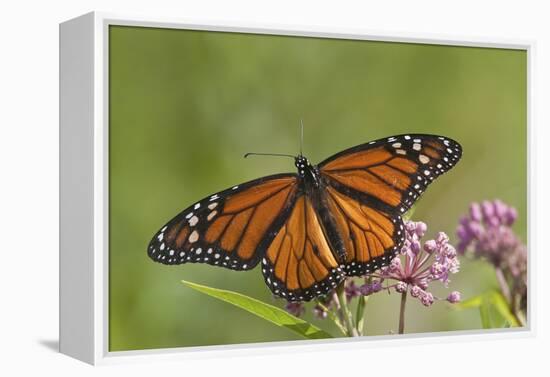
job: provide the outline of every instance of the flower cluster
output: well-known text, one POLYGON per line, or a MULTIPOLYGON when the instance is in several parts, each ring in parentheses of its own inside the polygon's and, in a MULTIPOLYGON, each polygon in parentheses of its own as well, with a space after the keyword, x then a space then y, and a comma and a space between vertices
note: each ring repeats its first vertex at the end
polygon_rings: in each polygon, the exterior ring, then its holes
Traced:
MULTIPOLYGON (((363 294, 370 294, 380 290, 383 282, 388 279, 391 283, 386 287, 395 289, 399 293, 409 292, 412 297, 417 298, 424 306, 430 306, 437 299, 428 289, 431 282, 440 281, 447 287, 450 281, 449 276, 459 271, 460 265, 455 248, 450 244, 448 236, 444 232, 439 232, 436 238, 428 240, 422 244, 421 240, 427 230, 426 223, 408 221, 406 225, 406 239, 401 251, 401 257, 397 256, 391 262, 389 266, 383 268, 379 271, 369 275, 374 281, 361 287, 363 294)), ((460 292, 454 291, 445 299, 454 304, 460 300, 460 292)))
MULTIPOLYGON (((427 230, 426 223, 409 221, 405 224, 406 238, 400 255, 395 257, 388 266, 365 276, 363 285, 357 284, 353 278, 346 279, 344 287, 345 295, 348 302, 359 296, 368 296, 386 289, 393 289, 400 293, 409 292, 411 296, 417 299, 425 306, 431 306, 435 300, 441 300, 427 290, 431 282, 440 281, 447 287, 450 280, 449 276, 459 271, 460 265, 455 248, 450 244, 448 236, 444 232, 439 232, 435 239, 426 240, 423 244, 422 240, 427 230)), ((331 309, 338 304, 335 300, 334 294, 330 294, 312 309, 315 317, 323 319, 327 317, 326 309, 331 309)), ((285 309, 298 317, 306 311, 302 303, 288 303, 285 309)), ((460 302, 460 293, 454 290, 444 299, 451 303, 460 302)))
POLYGON ((485 259, 494 265, 502 292, 511 303, 513 309, 526 309, 527 281, 527 250, 513 230, 512 227, 518 217, 516 209, 498 200, 470 204, 469 213, 461 218, 457 230, 457 235, 459 240, 458 251, 463 254, 468 253, 477 258, 485 259))
MULTIPOLYGON (((362 277, 362 282, 357 278, 349 277, 334 290, 325 296, 317 298, 317 302, 313 309, 314 316, 321 319, 330 317, 346 336, 364 335, 363 319, 366 297, 381 291, 401 293, 401 301, 398 330, 400 334, 404 333, 406 300, 409 295, 428 307, 438 300, 445 300, 451 303, 461 302, 461 293, 453 290, 445 297, 436 297, 430 290, 431 284, 439 282, 448 288, 451 276, 460 270, 459 255, 468 255, 488 261, 494 266, 501 292, 508 302, 511 311, 518 323, 525 324, 525 314, 527 307, 527 249, 512 228, 518 217, 516 209, 498 200, 471 204, 467 215, 461 217, 457 230, 458 242, 456 250, 449 242, 449 237, 444 232, 440 232, 432 239, 424 240, 427 230, 426 223, 409 221, 405 222, 405 240, 399 254, 391 260, 390 264, 362 277), (357 317, 354 321, 348 304, 357 297, 362 297, 357 303, 357 317)), ((304 303, 287 303, 286 310, 299 317, 305 313, 304 303)))
POLYGON ((457 235, 459 239, 458 250, 461 254, 470 249, 474 253, 476 257, 484 257, 496 266, 499 266, 507 260, 509 256, 508 253, 517 249, 521 243, 511 228, 517 218, 517 211, 512 207, 508 206, 499 200, 493 201, 485 201, 481 203, 473 203, 470 205, 469 214, 464 216, 460 219, 460 223, 457 229, 457 235))

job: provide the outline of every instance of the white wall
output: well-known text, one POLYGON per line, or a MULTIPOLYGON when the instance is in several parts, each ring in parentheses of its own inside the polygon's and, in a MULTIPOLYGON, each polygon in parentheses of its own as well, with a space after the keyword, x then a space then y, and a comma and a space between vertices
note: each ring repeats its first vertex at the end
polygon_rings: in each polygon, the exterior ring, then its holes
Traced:
POLYGON ((160 375, 175 374, 196 375, 208 372, 224 376, 229 371, 261 376, 336 374, 350 373, 357 375, 405 373, 412 376, 428 373, 444 373, 448 375, 481 374, 504 375, 525 373, 545 366, 550 344, 548 298, 550 251, 543 238, 548 226, 546 211, 548 207, 548 171, 550 82, 550 40, 549 13, 544 1, 477 1, 463 0, 452 5, 443 1, 299 1, 283 0, 255 1, 234 0, 230 1, 138 0, 22 1, 4 1, 1 6, 0 105, 0 216, 1 222, 0 303, 0 374, 8 376, 45 374, 74 375, 160 375), (227 20, 260 23, 360 28, 366 31, 431 33, 436 37, 455 36, 472 37, 523 38, 536 40, 533 121, 536 128, 536 145, 537 185, 534 206, 538 212, 532 229, 535 241, 537 283, 534 291, 537 337, 530 339, 450 343, 362 350, 358 349, 317 353, 298 353, 275 356, 238 357, 212 360, 197 360, 175 363, 93 368, 52 351, 56 345, 58 328, 58 23, 91 10, 99 10, 145 15, 179 17, 201 21, 227 20))

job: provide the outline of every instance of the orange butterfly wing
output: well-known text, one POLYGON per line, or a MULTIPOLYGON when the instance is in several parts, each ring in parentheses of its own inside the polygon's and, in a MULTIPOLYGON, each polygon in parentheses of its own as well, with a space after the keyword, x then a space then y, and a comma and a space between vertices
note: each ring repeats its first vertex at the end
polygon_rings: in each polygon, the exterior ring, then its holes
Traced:
POLYGON ((245 270, 253 268, 261 258, 274 236, 273 229, 288 217, 297 191, 297 182, 295 174, 279 174, 258 179, 223 191, 205 198, 179 214, 155 234, 148 247, 148 254, 154 260, 164 264, 205 263, 237 270, 245 270))
POLYGON ((345 251, 344 271, 347 276, 362 276, 388 264, 399 251, 404 241, 404 225, 400 216, 391 216, 381 211, 361 203, 343 194, 332 188, 328 188, 327 203, 334 221, 336 229, 342 240, 345 251))
POLYGON ((262 262, 262 270, 266 283, 275 294, 285 298, 289 301, 308 301, 315 297, 325 294, 336 286, 345 277, 326 237, 319 218, 309 198, 305 195, 299 195, 290 215, 277 232, 262 262))
POLYGON ((461 156, 462 152, 461 146, 456 142, 448 138, 432 135, 413 134, 395 136, 360 145, 337 154, 319 164, 320 171, 327 180, 329 185, 346 194, 360 201, 389 214, 401 214, 406 212, 434 179, 454 166, 461 156))
POLYGON ((460 158, 462 151, 460 145, 451 139, 432 135, 398 135, 368 143, 341 152, 324 161, 315 168, 321 179, 320 186, 313 188, 301 183, 295 174, 280 174, 262 178, 220 192, 204 199, 180 213, 158 232, 149 244, 148 253, 153 260, 166 264, 206 263, 236 270, 252 269, 261 259, 264 278, 273 293, 290 301, 308 301, 331 290, 347 276, 359 276, 387 265, 402 246, 404 239, 403 222, 400 215, 410 207, 436 177, 453 167, 460 158))
POLYGON ((400 214, 406 212, 434 179, 453 167, 461 157, 462 149, 458 143, 448 138, 432 135, 411 134, 395 136, 374 141, 341 152, 318 164, 326 185, 325 200, 331 219, 326 221, 325 227, 335 229, 342 241, 341 246, 344 251, 344 272, 349 276, 360 276, 387 265, 402 247, 404 240, 404 225, 400 214))

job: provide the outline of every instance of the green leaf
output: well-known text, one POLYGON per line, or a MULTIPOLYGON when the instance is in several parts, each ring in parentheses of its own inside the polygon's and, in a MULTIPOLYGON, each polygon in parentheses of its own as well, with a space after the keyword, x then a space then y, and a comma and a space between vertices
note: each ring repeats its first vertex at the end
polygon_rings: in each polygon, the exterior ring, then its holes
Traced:
POLYGON ((492 328, 490 314, 490 305, 488 301, 484 296, 482 301, 481 302, 481 306, 480 304, 479 309, 481 320, 482 326, 484 329, 488 329, 492 328))
POLYGON ((198 291, 236 306, 279 326, 284 327, 308 339, 316 339, 333 338, 330 334, 324 331, 308 322, 294 316, 279 308, 242 294, 230 291, 213 288, 182 280, 182 283, 198 291))
POLYGON ((477 308, 481 306, 483 299, 483 294, 480 295, 472 297, 467 300, 453 304, 452 308, 459 309, 464 309, 477 308))
POLYGON ((479 310, 481 322, 483 329, 491 328, 491 323, 489 303, 487 299, 487 291, 485 293, 472 297, 464 301, 457 303, 453 304, 453 308, 459 310, 476 308, 479 310))
POLYGON ((506 300, 500 292, 496 290, 491 290, 467 300, 453 305, 457 309, 463 309, 478 308, 480 312, 480 315, 483 328, 491 328, 493 323, 496 325, 502 325, 502 319, 510 326, 515 327, 520 326, 516 318, 513 314, 506 300), (491 319, 491 312, 498 314, 498 318, 491 319))
POLYGON ((493 291, 490 298, 492 305, 496 310, 510 326, 514 327, 518 327, 519 323, 509 307, 508 303, 504 297, 501 293, 497 291, 493 291))

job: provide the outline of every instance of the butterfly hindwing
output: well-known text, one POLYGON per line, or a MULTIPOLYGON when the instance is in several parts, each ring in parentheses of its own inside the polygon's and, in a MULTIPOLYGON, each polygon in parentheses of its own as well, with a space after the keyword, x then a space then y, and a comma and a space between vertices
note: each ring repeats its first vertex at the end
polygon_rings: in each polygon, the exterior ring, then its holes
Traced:
POLYGON ((297 199, 290 215, 277 231, 277 234, 271 243, 262 262, 262 270, 266 283, 275 295, 282 297, 289 301, 309 301, 313 298, 327 293, 345 278, 337 258, 333 252, 325 235, 319 218, 309 198, 302 194, 297 199))
POLYGON ((332 216, 334 225, 341 238, 345 252, 344 271, 347 276, 361 276, 374 271, 386 265, 397 255, 403 244, 405 237, 404 225, 400 216, 391 216, 356 200, 330 187, 327 190, 326 202, 332 216))
POLYGON ((394 136, 374 141, 348 149, 333 156, 318 165, 321 173, 328 184, 341 192, 388 214, 402 214, 407 211, 433 180, 453 167, 461 157, 462 151, 461 145, 449 138, 434 135, 411 134, 394 136))
POLYGON ((274 236, 273 229, 287 217, 290 212, 297 189, 295 174, 279 174, 262 178, 236 186, 205 198, 181 212, 157 232, 149 244, 148 253, 153 260, 165 264, 206 263, 236 270, 247 270, 253 268, 259 261, 264 252, 261 245, 267 245, 274 236))

